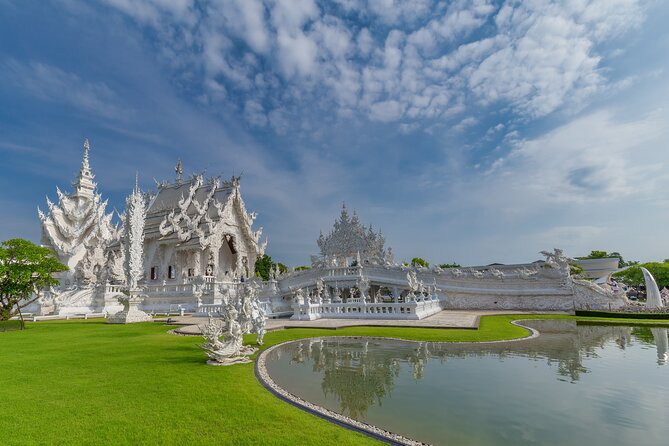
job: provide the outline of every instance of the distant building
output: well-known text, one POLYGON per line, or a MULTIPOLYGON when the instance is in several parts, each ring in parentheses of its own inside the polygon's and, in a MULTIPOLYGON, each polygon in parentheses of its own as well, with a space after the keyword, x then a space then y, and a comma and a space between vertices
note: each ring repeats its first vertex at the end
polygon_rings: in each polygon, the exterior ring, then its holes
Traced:
POLYGON ((583 269, 582 275, 587 278, 596 280, 600 279, 604 280, 608 278, 609 275, 615 272, 619 269, 619 259, 614 257, 615 258, 608 258, 586 259, 576 260, 575 263, 583 269))

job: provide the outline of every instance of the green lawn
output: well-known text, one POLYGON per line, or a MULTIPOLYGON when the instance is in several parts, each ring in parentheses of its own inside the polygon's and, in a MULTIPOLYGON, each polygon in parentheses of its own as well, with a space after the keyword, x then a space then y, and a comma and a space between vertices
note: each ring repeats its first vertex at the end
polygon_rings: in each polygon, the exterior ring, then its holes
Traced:
MULTIPOLYGON (((108 325, 101 320, 28 323, 26 331, 0 332, 0 444, 235 444, 317 444, 321 445, 372 444, 372 440, 306 413, 278 399, 263 388, 254 377, 253 364, 218 367, 206 366, 204 352, 197 347, 202 338, 167 335, 168 327, 155 323, 124 325, 108 325)), ((515 316, 484 316, 478 330, 353 327, 336 330, 292 329, 269 333, 266 337, 266 346, 292 339, 317 336, 382 336, 435 341, 476 341, 524 337, 527 331, 508 322, 518 318, 570 317, 533 315, 515 316)))

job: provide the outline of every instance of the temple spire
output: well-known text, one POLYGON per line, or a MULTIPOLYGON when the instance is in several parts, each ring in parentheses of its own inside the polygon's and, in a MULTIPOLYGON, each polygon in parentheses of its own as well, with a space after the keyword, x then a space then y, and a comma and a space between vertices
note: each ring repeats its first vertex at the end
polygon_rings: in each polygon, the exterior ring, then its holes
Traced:
POLYGON ((89 155, 90 145, 88 139, 85 137, 83 147, 84 150, 82 164, 77 178, 73 185, 75 188, 74 194, 78 196, 83 196, 91 198, 93 197, 96 185, 93 181, 94 176, 91 171, 89 161, 89 155))
POLYGON ((183 167, 181 159, 179 157, 177 165, 175 167, 175 171, 177 176, 176 179, 178 183, 181 183, 183 180, 183 167))

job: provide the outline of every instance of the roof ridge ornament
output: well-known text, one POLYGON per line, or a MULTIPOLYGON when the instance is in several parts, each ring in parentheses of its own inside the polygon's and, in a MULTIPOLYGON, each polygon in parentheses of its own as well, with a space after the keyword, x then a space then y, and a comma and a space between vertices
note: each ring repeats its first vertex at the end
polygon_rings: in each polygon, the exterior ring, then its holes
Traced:
POLYGON ((78 177, 73 184, 74 188, 75 188, 74 195, 81 196, 89 198, 93 198, 96 185, 93 181, 94 177, 90 168, 89 156, 90 144, 88 138, 85 138, 83 145, 83 157, 81 166, 78 177))
POLYGON ((183 180, 183 166, 182 162, 180 158, 178 158, 178 161, 175 167, 176 177, 176 179, 177 183, 181 183, 183 180))

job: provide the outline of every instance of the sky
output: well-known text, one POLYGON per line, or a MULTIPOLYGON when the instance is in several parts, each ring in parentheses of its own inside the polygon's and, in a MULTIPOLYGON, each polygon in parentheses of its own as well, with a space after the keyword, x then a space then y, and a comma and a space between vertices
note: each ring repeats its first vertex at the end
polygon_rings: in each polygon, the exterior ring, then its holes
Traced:
POLYGON ((155 190, 155 181, 174 180, 174 166, 181 157, 186 174, 242 175, 242 196, 268 241, 267 254, 291 265, 308 264, 320 231, 329 232, 344 203, 366 223, 382 230, 398 261, 418 256, 434 263, 486 264, 528 262, 540 258, 538 251, 558 247, 573 257, 595 250, 618 251, 627 259, 646 261, 669 258, 669 4, 660 0, 536 0, 514 1, 472 0, 229 0, 222 2, 190 0, 0 0, 0 240, 21 236, 39 242, 40 231, 37 207, 46 208, 46 197, 56 200, 56 186, 68 191, 81 163, 83 138, 90 138, 91 166, 108 209, 122 211, 138 171, 142 190, 155 190))

